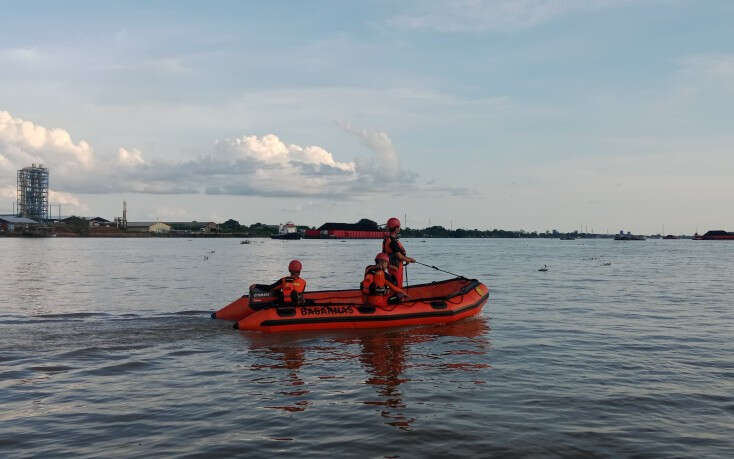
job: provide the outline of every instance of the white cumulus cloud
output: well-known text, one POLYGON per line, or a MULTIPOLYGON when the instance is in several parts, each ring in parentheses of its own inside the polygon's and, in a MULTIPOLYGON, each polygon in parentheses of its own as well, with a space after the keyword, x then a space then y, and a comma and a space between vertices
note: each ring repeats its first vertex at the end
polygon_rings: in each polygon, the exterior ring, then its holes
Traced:
POLYGON ((9 161, 20 160, 26 162, 40 162, 56 165, 66 165, 70 162, 75 163, 74 166, 90 167, 93 161, 94 153, 91 147, 86 141, 82 140, 76 143, 72 140, 71 136, 66 130, 57 128, 49 129, 29 121, 14 117, 6 111, 0 111, 0 151, 9 161))
POLYGON ((274 164, 287 165, 297 163, 303 163, 318 166, 326 166, 348 172, 355 172, 355 166, 354 162, 341 162, 335 161, 332 154, 320 146, 301 146, 293 144, 286 144, 273 133, 259 137, 252 135, 239 138, 217 141, 218 152, 238 158, 249 159, 267 164, 274 164))
POLYGON ((394 181, 398 179, 411 182, 413 174, 407 173, 401 169, 400 160, 390 137, 384 132, 356 128, 348 123, 340 123, 340 126, 347 132, 354 135, 368 148, 375 154, 375 158, 363 159, 358 161, 358 170, 364 175, 370 176, 378 180, 385 181, 394 181))
POLYGON ((128 166, 135 166, 145 164, 145 162, 142 156, 142 152, 138 149, 134 148, 130 150, 120 147, 118 151, 118 161, 121 165, 128 166))
POLYGON ((15 178, 14 170, 39 162, 49 166, 53 191, 51 202, 83 209, 85 205, 72 193, 99 194, 114 193, 243 195, 273 197, 331 197, 338 195, 346 198, 374 193, 383 190, 386 183, 398 184, 404 192, 434 192, 453 194, 463 191, 435 186, 419 186, 415 184, 416 174, 401 168, 398 154, 388 133, 355 128, 344 124, 344 129, 357 137, 371 152, 371 156, 357 158, 351 161, 339 160, 323 146, 290 144, 273 133, 261 136, 251 135, 216 141, 210 151, 204 151, 197 158, 181 161, 146 160, 142 151, 136 148, 119 147, 116 155, 95 155, 91 146, 85 141, 75 142, 66 130, 51 129, 14 117, 7 112, 0 112, 0 170, 11 172, 0 175, 0 186, 13 187, 15 178))

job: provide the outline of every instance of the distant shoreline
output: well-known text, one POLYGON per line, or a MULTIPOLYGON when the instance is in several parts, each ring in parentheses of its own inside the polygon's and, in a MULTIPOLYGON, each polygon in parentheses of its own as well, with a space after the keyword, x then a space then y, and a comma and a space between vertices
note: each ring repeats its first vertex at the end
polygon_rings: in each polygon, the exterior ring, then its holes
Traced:
MULTIPOLYGON (((0 237, 15 238, 123 238, 157 238, 161 239, 178 238, 229 238, 252 239, 270 239, 270 235, 253 235, 238 233, 146 233, 104 232, 83 234, 65 232, 52 234, 36 234, 0 233, 0 237)), ((529 233, 520 233, 511 235, 471 236, 467 235, 463 236, 449 235, 443 236, 405 236, 400 238, 406 240, 449 239, 552 239, 561 240, 561 236, 529 233)), ((576 240, 614 239, 614 235, 579 235, 576 240)), ((374 238, 304 238, 304 240, 369 240, 374 238)), ((692 239, 692 236, 682 235, 678 239, 692 239)), ((648 237, 652 239, 663 239, 655 237, 648 237)))

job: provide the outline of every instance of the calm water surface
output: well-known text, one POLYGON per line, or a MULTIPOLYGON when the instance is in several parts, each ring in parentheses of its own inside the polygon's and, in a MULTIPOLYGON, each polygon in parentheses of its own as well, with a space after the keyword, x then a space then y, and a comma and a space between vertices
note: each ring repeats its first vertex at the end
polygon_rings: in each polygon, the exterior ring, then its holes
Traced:
MULTIPOLYGON (((359 457, 436 457, 450 455, 521 457, 583 456, 588 457, 732 457, 734 453, 734 288, 734 243, 698 241, 419 240, 403 241, 414 258, 484 281, 491 289, 489 302, 479 317, 449 326, 333 333, 267 335, 231 330, 231 323, 209 320, 209 313, 239 296, 250 283, 280 278, 290 258, 301 258, 310 289, 357 287, 363 268, 379 249, 379 241, 258 241, 242 246, 237 239, 0 239, 0 456, 177 456, 190 457, 216 455, 322 457, 326 454, 359 457), (536 271, 543 263, 552 266, 548 273, 536 271)), ((411 265, 407 280, 416 283, 446 278, 435 271, 411 265)))

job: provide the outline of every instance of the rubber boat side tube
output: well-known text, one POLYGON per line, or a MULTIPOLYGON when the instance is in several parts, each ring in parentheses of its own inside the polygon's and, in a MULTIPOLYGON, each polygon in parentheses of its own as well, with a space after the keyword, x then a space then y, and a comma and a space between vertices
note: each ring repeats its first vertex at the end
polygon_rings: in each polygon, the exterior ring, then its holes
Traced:
POLYGON ((478 314, 488 299, 490 289, 476 280, 457 278, 444 281, 412 286, 408 288, 409 300, 385 309, 368 307, 362 303, 361 293, 357 290, 324 291, 306 293, 306 304, 294 307, 269 307, 255 311, 245 302, 246 298, 241 298, 215 313, 216 318, 231 320, 238 320, 234 327, 243 330, 257 330, 269 332, 308 330, 389 327, 424 324, 451 323, 478 314))
POLYGON ((232 302, 228 305, 211 314, 212 319, 231 320, 238 321, 255 311, 249 306, 249 299, 248 295, 243 295, 243 296, 232 302))

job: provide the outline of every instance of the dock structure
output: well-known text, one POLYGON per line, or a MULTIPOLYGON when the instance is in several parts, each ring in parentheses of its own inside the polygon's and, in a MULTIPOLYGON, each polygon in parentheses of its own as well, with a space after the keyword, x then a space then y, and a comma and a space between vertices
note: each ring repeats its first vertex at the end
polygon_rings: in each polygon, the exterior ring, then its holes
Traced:
POLYGON ((33 164, 17 171, 17 209, 16 216, 41 221, 48 221, 49 213, 49 169, 40 164, 33 164))

